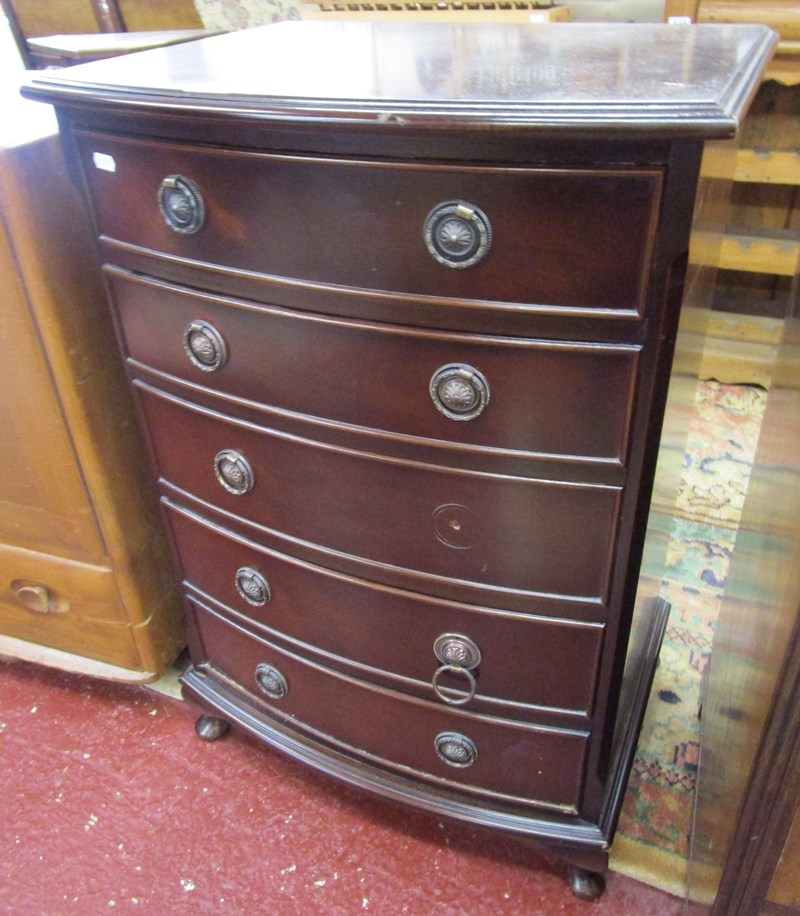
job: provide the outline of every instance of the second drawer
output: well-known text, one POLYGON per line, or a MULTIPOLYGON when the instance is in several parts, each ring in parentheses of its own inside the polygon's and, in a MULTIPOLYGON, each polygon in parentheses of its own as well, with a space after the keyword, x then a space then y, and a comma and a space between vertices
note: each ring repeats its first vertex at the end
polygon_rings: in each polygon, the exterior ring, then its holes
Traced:
POLYGON ((131 359, 194 384, 273 408, 400 435, 494 451, 596 460, 611 464, 625 463, 639 346, 537 341, 417 330, 392 325, 331 319, 196 292, 110 269, 109 278, 131 359), (447 398, 469 397, 478 381, 465 375, 471 368, 485 381, 485 404, 454 403, 449 410, 447 398))

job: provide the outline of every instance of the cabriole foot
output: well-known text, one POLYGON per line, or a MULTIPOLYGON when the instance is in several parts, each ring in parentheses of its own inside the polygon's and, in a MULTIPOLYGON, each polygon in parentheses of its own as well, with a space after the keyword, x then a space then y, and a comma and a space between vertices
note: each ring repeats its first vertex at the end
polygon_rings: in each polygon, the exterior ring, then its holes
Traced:
POLYGON ((601 896, 605 888, 605 880, 602 873, 590 871, 576 866, 570 866, 568 872, 568 881, 570 889, 575 896, 583 900, 594 900, 601 896))
POLYGON ((202 715, 197 718, 195 725, 195 731, 200 738, 205 741, 215 741, 222 737, 229 729, 229 724, 226 720, 210 715, 202 715))

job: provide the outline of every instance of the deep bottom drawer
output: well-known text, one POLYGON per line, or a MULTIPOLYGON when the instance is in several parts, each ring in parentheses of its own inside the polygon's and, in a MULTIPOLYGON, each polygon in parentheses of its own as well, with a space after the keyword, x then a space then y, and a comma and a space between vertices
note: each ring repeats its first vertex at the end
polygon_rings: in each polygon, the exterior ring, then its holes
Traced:
POLYGON ((430 703, 369 685, 309 662, 272 645, 199 605, 193 605, 200 646, 195 647, 195 664, 218 670, 263 700, 265 718, 276 717, 286 725, 311 734, 356 757, 445 787, 491 798, 577 814, 588 737, 586 733, 533 726, 442 709, 430 703))

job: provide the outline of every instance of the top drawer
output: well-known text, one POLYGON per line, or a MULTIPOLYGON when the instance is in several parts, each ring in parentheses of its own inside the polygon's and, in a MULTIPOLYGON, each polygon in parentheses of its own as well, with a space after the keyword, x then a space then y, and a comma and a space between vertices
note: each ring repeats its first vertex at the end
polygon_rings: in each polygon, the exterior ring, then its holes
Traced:
POLYGON ((565 170, 371 162, 280 156, 129 139, 78 132, 77 141, 100 235, 183 259, 339 288, 383 291, 404 297, 426 296, 523 304, 547 309, 562 308, 634 318, 642 314, 661 183, 660 171, 565 170), (186 199, 178 192, 176 224, 190 233, 170 228, 158 204, 163 181, 180 175, 203 201, 195 220, 180 206, 186 199), (456 207, 427 220, 442 203, 456 207), (487 249, 484 256, 473 254, 473 241, 487 249))

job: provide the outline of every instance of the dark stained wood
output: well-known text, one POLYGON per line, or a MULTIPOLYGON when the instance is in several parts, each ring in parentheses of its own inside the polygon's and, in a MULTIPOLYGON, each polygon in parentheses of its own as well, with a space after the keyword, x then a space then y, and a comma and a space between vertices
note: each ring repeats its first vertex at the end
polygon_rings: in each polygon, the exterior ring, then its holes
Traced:
POLYGON ((198 385, 246 400, 268 411, 285 411, 428 441, 557 458, 594 459, 613 466, 625 463, 639 347, 543 343, 539 341, 427 332, 391 325, 335 320, 208 295, 118 273, 109 273, 111 290, 120 316, 127 352, 133 360, 198 385), (436 409, 429 391, 429 380, 441 366, 454 363, 473 366, 484 374, 490 387, 490 401, 483 413, 472 421, 454 421, 436 409), (212 373, 193 365, 184 349, 184 330, 195 320, 207 321, 224 339, 228 356, 226 364, 212 373))
POLYGON ((389 768, 408 768, 421 779, 482 794, 490 798, 527 803, 574 813, 578 804, 587 734, 581 731, 548 729, 479 716, 378 688, 331 671, 286 651, 200 607, 195 620, 206 652, 198 661, 200 668, 210 664, 253 691, 256 667, 263 663, 275 666, 286 679, 289 691, 280 701, 261 696, 268 717, 291 718, 292 727, 307 730, 356 755, 389 768), (459 770, 439 760, 434 748, 434 738, 442 732, 462 733, 474 741, 479 751, 474 765, 459 770))
MULTIPOLYGON (((538 594, 534 596, 524 591, 483 587, 478 598, 472 583, 454 579, 439 578, 436 582, 437 597, 460 604, 474 604, 477 600, 482 607, 525 615, 534 614, 557 619, 612 625, 616 633, 619 626, 615 616, 609 619, 607 608, 595 600, 568 600, 558 595, 538 594)), ((379 575, 381 585, 431 596, 431 579, 417 570, 386 566, 378 568, 367 560, 340 552, 330 559, 327 552, 306 542, 294 541, 291 545, 291 555, 301 561, 328 568, 332 565, 337 572, 370 581, 379 575)), ((283 554, 288 550, 285 535, 256 522, 231 514, 183 489, 172 485, 161 479, 159 485, 164 500, 175 503, 239 537, 256 542, 266 549, 283 554)), ((624 580, 626 566, 617 556, 613 576, 624 580)), ((615 587, 610 603, 615 605, 617 600, 615 587)))
POLYGON ((375 564, 375 575, 380 578, 382 566, 418 571, 431 578, 426 586, 435 594, 439 577, 490 589, 493 601, 501 603, 503 590, 563 596, 564 600, 606 601, 620 494, 619 487, 574 485, 472 474, 460 462, 457 467, 420 466, 363 453, 345 451, 283 435, 279 431, 238 422, 160 393, 139 382, 137 386, 162 478, 231 513, 257 522, 282 534, 288 545, 296 541, 322 551, 326 565, 337 567, 337 554, 364 558, 375 564), (233 496, 218 483, 214 471, 215 455, 229 448, 243 455, 251 467, 255 482, 251 492, 233 496))
MULTIPOLYGON (((25 92, 56 103, 77 176, 88 195, 123 346, 185 582, 193 663, 182 684, 204 709, 324 772, 434 813, 525 834, 584 870, 604 869, 668 611, 649 590, 657 569, 637 602, 637 586, 688 258, 688 240, 704 139, 732 135, 774 40, 764 29, 315 26, 266 28, 33 79, 25 92), (427 252, 421 228, 432 206, 462 199, 487 212, 493 243, 486 260, 461 271, 441 265, 427 252), (433 638, 448 631, 476 638, 484 655, 467 709, 452 708, 432 695, 433 638), (479 418, 456 422, 437 413, 428 389, 433 371, 452 362, 473 366, 487 376, 492 396, 479 418), (156 203, 161 180, 176 173, 194 183, 205 200, 205 224, 192 236, 168 229, 156 203), (197 371, 183 351, 183 329, 198 318, 214 325, 228 348, 228 362, 215 373, 197 371), (214 476, 214 458, 223 449, 237 450, 251 466, 256 484, 244 495, 231 495, 214 476), (456 770, 439 760, 432 745, 440 730, 463 732, 478 743, 478 760, 456 770), (267 577, 275 596, 259 610, 245 605, 232 583, 237 569, 250 564, 267 577), (261 663, 278 665, 290 686, 285 699, 267 700, 254 680, 261 663)), ((464 681, 464 672, 448 672, 448 687, 464 681)))
POLYGON ((118 32, 124 30, 124 23, 118 0, 91 0, 93 11, 101 31, 106 32, 118 32))
POLYGON ((131 141, 102 135, 78 134, 77 142, 99 233, 109 238, 187 259, 312 283, 420 295, 623 312, 632 317, 640 316, 660 182, 659 172, 604 172, 461 167, 453 165, 418 165, 280 157, 131 141), (459 199, 483 209, 492 225, 493 241, 487 258, 470 270, 451 269, 436 262, 426 249, 422 235, 426 216, 436 205, 459 199), (158 215, 157 195, 162 180, 175 173, 193 180, 204 198, 206 215, 203 231, 188 236, 174 233, 158 215), (143 204, 134 208, 119 205, 127 195, 143 204), (224 170, 225 182, 216 178, 224 170))
POLYGON ((608 644, 613 659, 599 681, 597 717, 607 731, 605 740, 592 743, 587 771, 586 816, 598 819, 604 831, 612 837, 628 771, 625 761, 633 759, 629 724, 639 721, 643 712, 639 690, 652 676, 652 665, 657 659, 651 634, 656 633, 664 609, 660 594, 668 537, 680 476, 673 468, 682 466, 688 425, 673 415, 681 393, 689 384, 694 398, 699 360, 691 358, 702 343, 681 331, 682 308, 690 312, 703 308, 705 285, 697 282, 697 268, 693 269, 691 286, 687 284, 687 255, 680 253, 694 218, 701 150, 698 144, 675 144, 667 173, 657 252, 672 254, 662 271, 653 269, 651 287, 662 297, 658 323, 651 324, 651 345, 642 351, 641 381, 633 423, 640 433, 631 440, 631 466, 640 468, 639 479, 630 481, 625 496, 639 495, 634 511, 623 513, 617 556, 623 563, 616 581, 620 589, 614 600, 619 613, 609 617, 608 644), (673 416, 667 415, 668 400, 672 399, 673 416))
MULTIPOLYGON (((389 314, 393 323, 416 327, 541 339, 637 344, 652 336, 652 326, 638 319, 638 315, 619 310, 611 311, 598 308, 579 309, 398 293, 310 283, 265 275, 181 258, 100 236, 99 244, 109 262, 116 268, 156 277, 183 286, 195 286, 202 275, 202 289, 207 292, 326 315, 383 322, 389 314)), ((659 273, 660 269, 655 264, 651 273, 659 273)))
MULTIPOLYGON (((357 675, 373 681, 385 672, 420 682, 402 688, 431 699, 431 677, 440 665, 433 651, 434 639, 445 632, 465 633, 481 649, 482 661, 476 672, 478 699, 466 708, 515 716, 513 708, 498 708, 505 701, 527 705, 518 715, 542 715, 530 705, 572 714, 571 726, 585 724, 594 702, 594 686, 603 634, 603 625, 535 616, 535 603, 531 615, 500 613, 487 608, 434 600, 417 592, 389 588, 308 564, 238 537, 168 502, 184 579, 192 591, 212 595, 234 612, 265 628, 268 638, 300 640, 303 652, 316 651, 328 666, 344 667, 350 662, 375 669, 357 675), (269 582, 272 596, 268 604, 257 608, 245 601, 234 585, 236 572, 243 565, 260 571, 269 582), (577 676, 564 679, 562 660, 569 653, 577 676), (521 667, 529 667, 534 676, 521 681, 517 675, 521 667)), ((462 677, 443 678, 442 685, 464 692, 466 680, 462 677)))
POLYGON ((94 107, 108 103, 196 117, 197 113, 322 124, 339 123, 353 130, 368 124, 386 133, 456 122, 462 130, 534 127, 541 133, 602 139, 622 136, 723 138, 733 136, 777 37, 761 26, 694 29, 690 33, 658 25, 614 25, 598 30, 595 25, 447 25, 384 23, 278 23, 212 39, 202 47, 192 43, 166 51, 150 51, 147 58, 105 61, 88 71, 76 71, 69 77, 38 75, 25 90, 33 96, 94 107))
POLYGON ((796 811, 784 845, 780 852, 780 857, 771 876, 767 899, 775 905, 795 908, 800 907, 800 888, 797 884, 796 877, 800 868, 800 804, 796 811))

